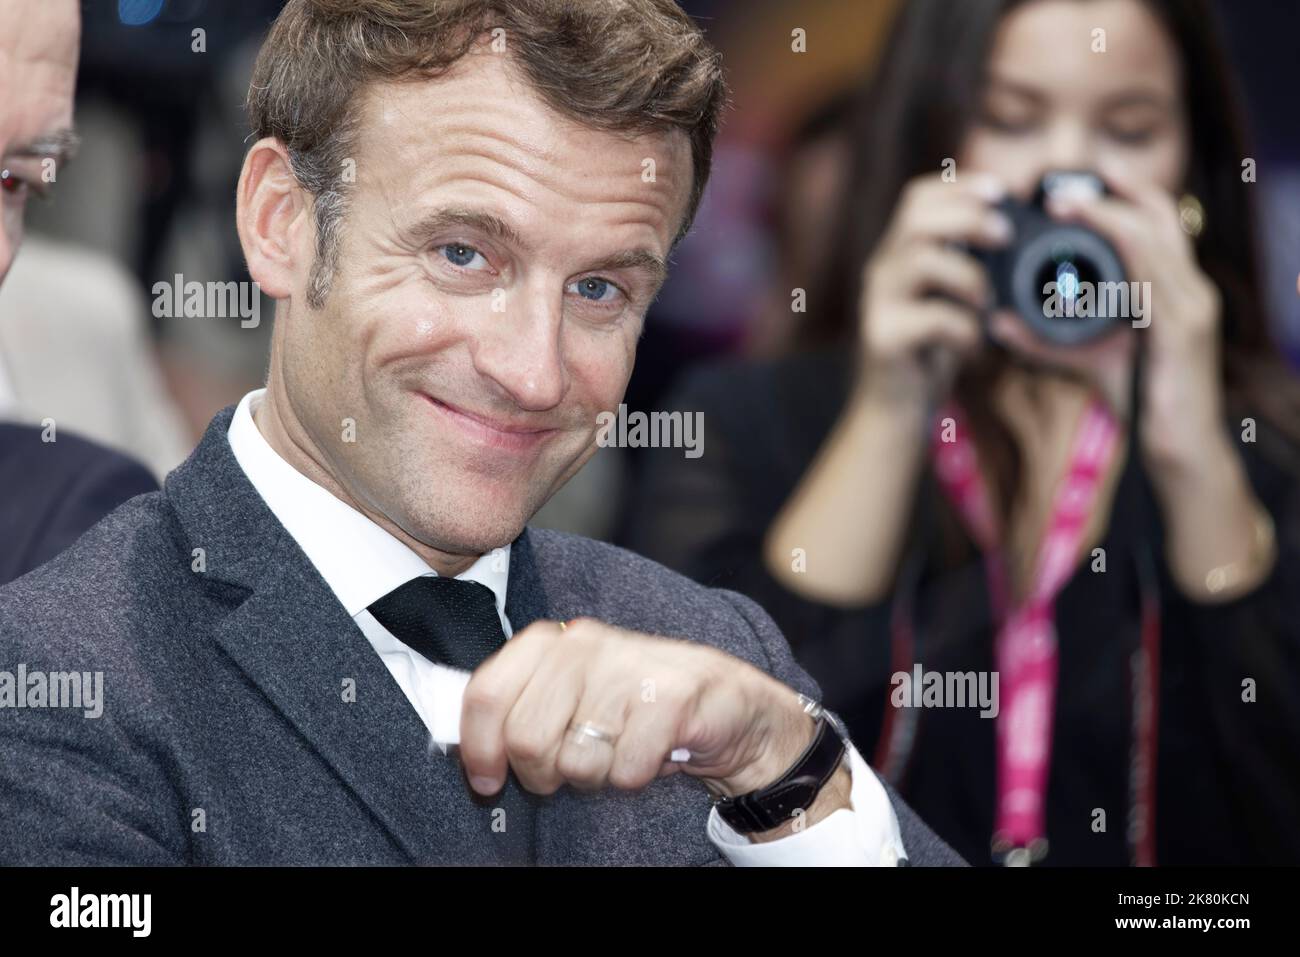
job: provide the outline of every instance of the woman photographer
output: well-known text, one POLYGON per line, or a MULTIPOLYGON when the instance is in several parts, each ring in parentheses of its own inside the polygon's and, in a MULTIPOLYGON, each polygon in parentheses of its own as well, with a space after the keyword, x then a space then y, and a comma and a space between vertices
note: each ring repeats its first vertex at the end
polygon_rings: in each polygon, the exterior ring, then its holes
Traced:
POLYGON ((700 580, 749 593, 773 615, 859 744, 929 823, 972 863, 1102 864, 1300 862, 1300 489, 1300 390, 1271 345, 1255 262, 1251 190, 1230 78, 1206 3, 1176 0, 909 0, 856 122, 855 156, 837 244, 809 301, 808 349, 776 362, 735 364, 691 377, 669 407, 704 411, 707 455, 697 459, 655 458, 647 469, 629 545, 700 580), (1150 285, 1142 315, 1088 344, 1050 342, 997 300, 980 252, 1014 249, 1017 225, 1001 207, 1007 196, 1028 203, 1045 174, 1083 170, 1104 180, 1105 193, 1049 199, 1045 214, 1100 234, 1117 252, 1128 280, 1150 285), (914 672, 998 677, 996 707, 924 696, 910 684, 914 672))

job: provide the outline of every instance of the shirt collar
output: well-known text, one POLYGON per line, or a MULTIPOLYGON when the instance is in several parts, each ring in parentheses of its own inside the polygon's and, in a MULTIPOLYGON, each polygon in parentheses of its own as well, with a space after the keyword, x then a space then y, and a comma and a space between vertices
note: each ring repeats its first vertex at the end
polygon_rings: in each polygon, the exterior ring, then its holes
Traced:
MULTIPOLYGON (((352 618, 399 586, 416 577, 436 574, 416 552, 361 513, 295 469, 272 448, 256 425, 252 414, 266 393, 264 388, 246 394, 237 406, 228 431, 228 440, 238 464, 281 524, 295 540, 352 618)), ((504 624, 510 553, 510 545, 483 555, 457 578, 481 583, 492 591, 504 624)))

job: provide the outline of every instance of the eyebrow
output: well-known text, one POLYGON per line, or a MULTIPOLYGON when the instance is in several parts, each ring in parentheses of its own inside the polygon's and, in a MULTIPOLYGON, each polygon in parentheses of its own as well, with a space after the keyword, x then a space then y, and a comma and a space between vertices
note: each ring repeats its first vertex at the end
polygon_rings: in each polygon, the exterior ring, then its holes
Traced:
MULTIPOLYGON (((419 220, 405 231, 414 242, 430 242, 438 234, 450 228, 459 227, 477 231, 499 241, 524 249, 529 248, 515 229, 498 216, 483 211, 464 208, 452 207, 435 210, 419 220)), ((667 263, 662 257, 647 249, 633 249, 619 252, 602 258, 588 265, 582 272, 592 272, 620 270, 642 270, 657 287, 665 281, 668 271, 667 263)))
POLYGON ((499 217, 483 211, 461 208, 443 208, 432 211, 404 231, 416 242, 429 242, 435 235, 451 227, 461 227, 483 233, 502 242, 521 247, 525 245, 516 230, 499 217))
POLYGON ((1148 106, 1162 110, 1170 109, 1174 102, 1171 98, 1153 91, 1141 90, 1133 90, 1118 94, 1107 99, 1104 104, 1109 108, 1116 109, 1131 106, 1148 106))
POLYGON ((588 267, 584 272, 594 272, 622 270, 640 270, 648 274, 648 277, 656 288, 664 282, 667 277, 667 265, 663 258, 648 250, 636 249, 621 252, 597 261, 588 267))
MULTIPOLYGON (((1147 105, 1162 109, 1170 108, 1171 102, 1169 97, 1155 90, 1134 88, 1109 96, 1104 102, 1104 106, 1112 109, 1126 106, 1147 105)), ((1049 97, 1046 93, 1022 81, 1010 77, 991 74, 986 79, 986 89, 1004 91, 1040 103, 1047 101, 1049 97)))
POLYGON ((996 74, 990 74, 986 77, 984 86, 986 91, 992 91, 997 90, 1007 92, 1039 102, 1046 100, 1047 96, 1040 90, 1022 81, 1009 77, 996 74))
POLYGON ((17 158, 54 158, 57 162, 71 158, 76 152, 80 144, 80 137, 70 128, 64 128, 51 134, 45 135, 10 149, 6 155, 17 158))

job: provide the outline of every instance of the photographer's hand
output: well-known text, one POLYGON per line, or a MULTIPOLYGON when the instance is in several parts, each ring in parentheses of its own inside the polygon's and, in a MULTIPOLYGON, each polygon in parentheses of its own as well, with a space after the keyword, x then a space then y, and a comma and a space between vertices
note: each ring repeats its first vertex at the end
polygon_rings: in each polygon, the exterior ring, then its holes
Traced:
POLYGON ((764 543, 764 563, 773 577, 792 592, 816 601, 851 606, 878 601, 891 587, 906 533, 917 474, 925 461, 930 406, 941 401, 959 362, 978 350, 982 342, 979 314, 993 294, 985 271, 974 257, 959 247, 1000 247, 1011 238, 1011 223, 993 206, 1005 192, 993 178, 968 173, 949 183, 936 174, 914 180, 906 189, 888 229, 864 268, 859 314, 860 372, 843 410, 814 461, 770 527, 764 543), (805 574, 790 561, 796 551, 814 558, 816 574, 805 574), (845 529, 869 529, 871 534, 845 534, 845 529))
POLYGON ((1162 508, 1168 532, 1167 558, 1174 578, 1188 595, 1205 600, 1227 600, 1255 588, 1271 569, 1273 558, 1267 536, 1270 521, 1248 482, 1243 464, 1225 426, 1220 361, 1221 294, 1211 279, 1201 271, 1191 239, 1182 231, 1177 203, 1160 188, 1136 181, 1116 167, 1101 170, 1111 192, 1110 196, 1050 204, 1049 211, 1057 218, 1084 223, 1108 238, 1122 257, 1130 278, 1151 284, 1142 334, 1147 335, 1139 432, 1141 450, 1162 508), (1220 571, 1233 568, 1230 582, 1220 571))

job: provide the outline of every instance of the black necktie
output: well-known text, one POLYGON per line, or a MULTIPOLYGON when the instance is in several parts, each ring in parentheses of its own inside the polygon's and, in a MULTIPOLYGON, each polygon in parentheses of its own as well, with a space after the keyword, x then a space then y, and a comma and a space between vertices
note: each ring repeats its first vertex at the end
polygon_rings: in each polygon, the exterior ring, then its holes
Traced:
MULTIPOLYGON (((452 578, 424 576, 409 581, 372 604, 368 609, 384 629, 434 663, 471 672, 505 644, 506 638, 492 590, 477 582, 452 578)), ((492 798, 482 798, 465 785, 476 807, 488 859, 507 864, 524 865, 535 862, 535 798, 523 790, 511 771, 501 792, 492 798), (498 816, 499 809, 505 812, 504 819, 498 816)))
POLYGON ((492 590, 477 582, 453 578, 424 576, 409 581, 372 604, 368 609, 379 623, 398 639, 434 663, 471 671, 504 645, 506 640, 492 590))

